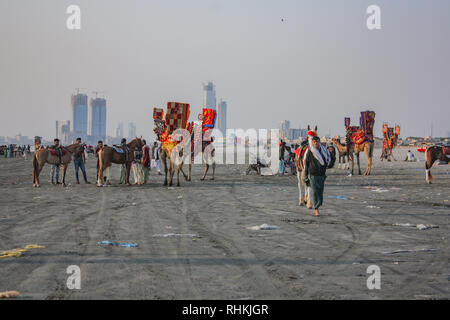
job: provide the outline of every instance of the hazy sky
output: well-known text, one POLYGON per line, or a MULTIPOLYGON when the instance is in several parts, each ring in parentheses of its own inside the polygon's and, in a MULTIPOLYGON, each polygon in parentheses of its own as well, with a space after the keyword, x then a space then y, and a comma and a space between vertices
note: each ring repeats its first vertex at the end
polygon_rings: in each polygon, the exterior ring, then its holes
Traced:
POLYGON ((152 137, 152 110, 154 106, 165 106, 168 100, 191 103, 191 120, 202 108, 202 83, 211 80, 215 81, 218 101, 221 97, 228 102, 228 125, 234 128, 277 128, 280 120, 289 119, 294 127, 318 124, 320 134, 344 134, 344 116, 352 116, 352 123, 359 124, 359 112, 368 108, 376 111, 375 135, 380 135, 382 121, 401 124, 403 135, 428 135, 433 121, 435 136, 445 136, 450 130, 450 0, 340 0, 84 0, 0 0, 0 135, 41 135, 49 139, 55 135, 55 120, 71 119, 70 96, 78 86, 91 96, 93 91, 104 91, 107 98, 107 133, 111 135, 118 121, 135 122, 138 134, 152 137), (72 3, 81 6, 82 30, 71 31, 66 28, 66 8, 72 3), (374 3, 381 7, 382 30, 369 31, 366 26, 366 8, 374 3))

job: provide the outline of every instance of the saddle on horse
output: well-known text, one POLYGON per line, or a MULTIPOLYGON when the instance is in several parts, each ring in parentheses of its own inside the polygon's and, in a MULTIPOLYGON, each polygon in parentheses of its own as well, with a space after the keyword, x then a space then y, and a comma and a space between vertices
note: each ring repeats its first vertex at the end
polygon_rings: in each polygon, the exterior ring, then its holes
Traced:
POLYGON ((59 158, 59 162, 61 165, 62 161, 62 156, 66 155, 68 151, 63 147, 58 147, 56 148, 52 147, 48 147, 48 149, 51 155, 56 156, 59 158))

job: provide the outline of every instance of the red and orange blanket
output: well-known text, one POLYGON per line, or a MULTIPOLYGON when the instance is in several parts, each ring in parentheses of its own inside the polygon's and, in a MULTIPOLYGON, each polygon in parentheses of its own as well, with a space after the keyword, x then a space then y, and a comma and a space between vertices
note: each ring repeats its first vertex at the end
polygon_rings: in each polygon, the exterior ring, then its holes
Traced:
POLYGON ((153 129, 161 141, 162 147, 170 152, 179 142, 171 139, 170 135, 177 129, 186 129, 190 113, 190 105, 186 103, 172 102, 167 102, 167 111, 164 119, 164 110, 161 108, 154 108, 153 113, 153 117, 157 126, 162 126, 158 128, 153 129))
POLYGON ((365 111, 361 112, 360 121, 360 126, 350 126, 350 118, 348 117, 345 118, 344 121, 346 129, 346 142, 348 145, 352 144, 359 145, 367 141, 372 142, 374 141, 373 136, 373 130, 375 119, 375 111, 365 111))

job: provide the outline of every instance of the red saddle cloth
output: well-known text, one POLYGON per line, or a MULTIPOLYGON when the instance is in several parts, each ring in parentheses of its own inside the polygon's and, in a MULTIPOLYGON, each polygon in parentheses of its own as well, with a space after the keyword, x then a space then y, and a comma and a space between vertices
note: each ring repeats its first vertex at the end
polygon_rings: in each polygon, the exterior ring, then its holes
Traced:
POLYGON ((300 147, 295 150, 295 153, 297 157, 303 158, 304 155, 307 149, 307 146, 303 146, 305 147, 300 147))
POLYGON ((443 154, 446 155, 450 155, 450 146, 444 146, 442 150, 443 154))
MULTIPOLYGON (((50 151, 51 155, 56 156, 58 156, 58 152, 56 150, 52 149, 47 149, 50 151)), ((62 156, 66 155, 67 151, 65 148, 62 148, 62 156)))

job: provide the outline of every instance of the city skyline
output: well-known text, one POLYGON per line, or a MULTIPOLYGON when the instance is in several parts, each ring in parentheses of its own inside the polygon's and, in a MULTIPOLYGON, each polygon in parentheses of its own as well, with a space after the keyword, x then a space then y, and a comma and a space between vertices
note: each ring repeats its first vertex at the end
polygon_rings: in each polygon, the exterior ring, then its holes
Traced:
POLYGON ((65 27, 66 9, 70 2, 49 0, 45 2, 28 1, 26 7, 15 1, 0 1, 0 31, 2 55, 0 62, 0 106, 3 116, 8 119, 0 128, 0 136, 13 136, 19 133, 28 136, 40 135, 49 138, 54 135, 56 119, 70 119, 67 109, 67 99, 76 87, 99 88, 108 92, 107 136, 114 136, 115 125, 120 122, 135 122, 138 135, 153 137, 152 107, 165 105, 169 100, 191 103, 191 114, 198 114, 203 106, 201 84, 211 78, 220 89, 220 94, 234 108, 228 120, 233 128, 277 128, 280 120, 289 119, 297 128, 318 125, 319 134, 344 134, 343 118, 350 115, 353 123, 359 119, 359 112, 368 109, 376 111, 374 134, 381 137, 382 122, 397 123, 402 127, 401 136, 429 136, 433 125, 433 136, 448 136, 450 69, 450 44, 448 40, 450 1, 437 0, 427 7, 426 2, 376 0, 382 11, 382 30, 369 31, 366 26, 366 8, 373 2, 350 0, 344 3, 322 0, 319 5, 311 1, 212 1, 195 0, 187 2, 177 1, 173 3, 137 1, 134 6, 118 1, 78 1, 82 11, 82 28, 72 32, 65 27), (167 24, 167 17, 172 17, 173 23, 167 24), (172 12, 175 4, 180 10, 172 12))

